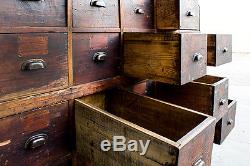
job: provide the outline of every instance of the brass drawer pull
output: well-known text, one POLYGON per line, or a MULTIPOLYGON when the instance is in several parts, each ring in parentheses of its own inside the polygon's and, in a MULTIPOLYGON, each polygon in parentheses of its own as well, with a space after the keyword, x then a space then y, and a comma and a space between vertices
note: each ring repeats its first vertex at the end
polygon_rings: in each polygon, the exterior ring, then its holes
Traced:
POLYGON ((205 162, 201 159, 197 160, 193 165, 194 166, 205 166, 205 162))
POLYGON ((136 8, 135 11, 136 14, 144 14, 144 10, 140 8, 136 8))
POLYGON ((35 149, 44 145, 45 145, 48 139, 48 135, 46 134, 39 134, 35 135, 31 137, 26 141, 25 145, 25 149, 35 149))
POLYGON ((226 47, 223 48, 223 53, 224 53, 228 52, 228 48, 226 47))
POLYGON ((224 105, 227 101, 225 99, 221 99, 219 103, 220 106, 224 105))
POLYGON ((188 11, 186 14, 186 16, 191 17, 195 16, 194 15, 192 11, 188 11))
POLYGON ((22 64, 21 69, 23 71, 29 71, 34 70, 45 69, 47 65, 45 61, 41 59, 31 59, 29 60, 28 60, 22 64))
POLYGON ((107 56, 106 52, 96 52, 93 56, 92 60, 96 62, 103 62, 104 61, 106 56, 107 56))
POLYGON ((193 56, 193 61, 196 62, 197 62, 203 59, 203 55, 199 53, 195 53, 193 56))
POLYGON ((105 3, 104 0, 93 0, 90 2, 90 6, 97 7, 104 7, 105 9, 106 5, 105 3))

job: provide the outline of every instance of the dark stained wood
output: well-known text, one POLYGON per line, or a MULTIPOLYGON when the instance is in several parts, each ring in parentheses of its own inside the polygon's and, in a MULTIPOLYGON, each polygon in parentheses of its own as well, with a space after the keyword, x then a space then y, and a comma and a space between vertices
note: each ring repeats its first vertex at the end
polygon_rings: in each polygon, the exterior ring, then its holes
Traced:
POLYGON ((107 7, 100 7, 92 6, 90 5, 91 1, 92 0, 84 0, 86 1, 78 0, 74 0, 73 3, 73 27, 77 27, 96 28, 119 28, 119 1, 117 0, 103 0, 106 6, 107 7))
POLYGON ((182 85, 192 81, 205 75, 206 73, 207 51, 206 35, 197 33, 169 33, 124 33, 124 62, 123 66, 124 74, 128 76, 143 79, 150 79, 171 84, 175 84, 182 85), (193 60, 194 55, 198 53, 202 55, 202 58, 198 61, 193 60))
POLYGON ((139 32, 143 30, 144 29, 151 30, 149 29, 154 29, 154 0, 124 0, 120 2, 122 6, 121 15, 122 24, 121 28, 122 28, 124 32, 131 31, 135 31, 133 32, 139 31, 139 32))
POLYGON ((119 72, 119 62, 120 64, 119 55, 119 50, 120 40, 119 33, 73 33, 73 59, 74 85, 86 83, 99 80, 116 76, 119 72), (98 62, 93 60, 93 55, 98 52, 105 52, 107 56, 104 57, 104 61, 98 62))
POLYGON ((155 16, 156 22, 155 20, 156 25, 156 29, 171 30, 179 29, 186 30, 199 30, 200 28, 200 8, 198 2, 198 0, 191 0, 193 1, 187 0, 156 0, 155 12, 155 16), (191 12, 193 16, 187 16, 187 12, 191 12))
MULTIPOLYGON (((219 121, 223 117, 226 112, 228 105, 226 101, 222 106, 219 102, 228 100, 228 79, 226 78, 211 76, 207 75, 203 77, 194 81, 181 86, 170 85, 158 82, 148 81, 146 86, 143 84, 139 84, 140 88, 141 89, 145 88, 144 96, 145 95, 168 102, 176 104, 193 110, 213 116, 219 121)), ((142 91, 144 90, 139 90, 142 91)))
POLYGON ((117 165, 121 166, 134 165, 138 166, 163 165, 194 165, 197 159, 202 159, 206 165, 210 165, 213 139, 215 123, 215 119, 181 107, 156 100, 143 96, 138 95, 121 90, 113 90, 106 93, 95 94, 76 100, 75 108, 77 145, 77 151, 82 157, 82 163, 93 165, 117 165), (125 136, 127 140, 151 140, 149 148, 145 156, 141 156, 136 152, 112 152, 114 151, 102 152, 100 149, 100 141, 106 139, 111 139, 115 135, 125 136))
POLYGON ((207 51, 208 49, 208 57, 207 62, 209 66, 217 66, 222 65, 228 63, 232 61, 232 35, 218 34, 208 34, 207 44, 208 46, 207 51))
POLYGON ((228 109, 226 113, 218 123, 217 121, 216 127, 214 141, 214 143, 219 144, 219 145, 223 143, 223 142, 233 129, 235 125, 236 107, 237 102, 232 100, 228 100, 228 109))
POLYGON ((16 165, 17 161, 19 166, 26 166, 31 164, 35 166, 42 166, 52 160, 56 161, 60 158, 70 153, 68 133, 69 129, 68 102, 63 103, 52 106, 31 110, 25 113, 7 117, 0 120, 0 163, 7 166, 16 165), (35 149, 25 149, 24 147, 26 140, 32 136, 43 133, 48 135, 48 139, 45 145, 42 146, 35 149))
POLYGON ((118 77, 111 78, 94 82, 89 83, 71 87, 61 90, 51 92, 37 95, 33 95, 24 97, 16 97, 15 100, 11 100, 3 102, 0 103, 0 118, 20 113, 25 111, 26 110, 53 104, 64 101, 66 101, 95 93, 118 86, 129 84, 134 84, 133 82, 123 77, 118 76, 118 77))
POLYGON ((27 0, 9 0, 7 1, 3 1, 1 2, 0 11, 0 27, 65 27, 66 25, 66 0, 46 0, 42 1, 32 0, 33 1, 27 0))
POLYGON ((121 32, 121 29, 119 28, 84 28, 80 27, 78 28, 74 28, 73 27, 72 32, 87 32, 94 33, 92 32, 98 33, 102 32, 105 33, 120 32, 121 32))
POLYGON ((68 77, 67 54, 67 33, 36 33, 32 34, 1 34, 0 37, 1 44, 0 47, 0 59, 1 63, 0 72, 1 77, 0 80, 0 101, 5 100, 14 96, 27 94, 30 93, 47 92, 53 90, 65 88, 68 84, 68 77), (21 67, 23 63, 31 59, 43 59, 47 63, 47 67, 44 69, 35 70, 31 71, 22 71, 21 67))
POLYGON ((10 34, 15 33, 20 33, 18 34, 27 33, 33 33, 40 32, 38 33, 49 32, 51 33, 56 32, 68 32, 66 27, 0 27, 0 33, 10 34))

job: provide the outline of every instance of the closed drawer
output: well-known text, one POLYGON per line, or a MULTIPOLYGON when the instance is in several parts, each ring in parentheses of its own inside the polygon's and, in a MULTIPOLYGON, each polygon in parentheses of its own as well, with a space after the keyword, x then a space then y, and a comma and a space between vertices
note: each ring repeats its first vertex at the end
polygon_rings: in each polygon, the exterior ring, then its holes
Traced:
POLYGON ((211 156, 215 123, 215 119, 178 106, 158 101, 147 97, 138 95, 122 90, 112 90, 92 95, 76 100, 75 105, 76 131, 77 153, 80 154, 83 164, 96 165, 107 165, 114 166, 118 165, 125 166, 129 165, 133 166, 144 165, 152 166, 155 165, 194 165, 199 162, 210 165, 211 156), (125 137, 126 141, 133 140, 137 141, 142 140, 144 144, 149 141, 149 145, 143 155, 142 148, 132 152, 127 149, 121 152, 113 151, 113 145, 109 151, 104 151, 100 148, 102 140, 107 140, 112 142, 113 136, 118 136, 125 137))
POLYGON ((122 27, 124 30, 125 31, 137 31, 145 29, 154 29, 154 1, 152 0, 126 0, 122 2, 122 27))
POLYGON ((144 79, 150 79, 166 83, 182 85, 192 81, 205 75, 206 74, 207 56, 207 36, 203 34, 189 33, 172 33, 124 33, 124 73, 129 76, 144 79))
POLYGON ((107 78, 115 76, 118 74, 119 60, 119 52, 120 38, 119 33, 74 33, 73 36, 73 46, 74 80, 74 84, 79 84, 86 83, 107 78))
POLYGON ((233 129, 235 125, 236 107, 237 102, 232 100, 228 100, 228 108, 226 113, 219 122, 217 122, 216 126, 214 142, 217 144, 222 144, 223 142, 232 130, 233 129))
POLYGON ((172 29, 191 30, 199 30, 200 28, 200 8, 197 0, 156 0, 156 28, 159 29, 172 29))
POLYGON ((0 34, 0 41, 1 42, 0 49, 0 76, 1 74, 0 83, 0 98, 5 99, 13 96, 14 95, 37 92, 43 92, 65 87, 68 85, 68 78, 67 55, 67 33, 35 33, 33 34, 0 34))
POLYGON ((207 62, 209 66, 217 66, 222 65, 228 63, 232 61, 232 35, 213 34, 208 34, 207 44, 208 46, 208 62, 207 62))
POLYGON ((137 93, 145 95, 168 102, 188 108, 193 110, 213 116, 219 121, 227 111, 228 105, 227 101, 228 99, 228 79, 226 78, 219 77, 206 75, 206 76, 192 82, 186 84, 182 86, 178 86, 166 84, 158 82, 152 81, 143 82, 133 86, 129 89, 137 93))
POLYGON ((119 1, 117 0, 73 0, 73 25, 74 27, 93 28, 119 28, 119 1))
POLYGON ((32 27, 62 27, 66 26, 66 0, 9 0, 7 1, 3 1, 1 2, 0 11, 0 27, 25 27, 23 26, 32 27))
POLYGON ((0 120, 0 162, 4 165, 8 166, 16 165, 17 161, 19 166, 26 166, 31 164, 35 166, 43 166, 52 161, 64 156, 70 152, 68 147, 69 145, 69 133, 69 121, 68 102, 57 104, 57 105, 45 107, 40 109, 31 110, 24 113, 12 116, 7 117, 0 120))

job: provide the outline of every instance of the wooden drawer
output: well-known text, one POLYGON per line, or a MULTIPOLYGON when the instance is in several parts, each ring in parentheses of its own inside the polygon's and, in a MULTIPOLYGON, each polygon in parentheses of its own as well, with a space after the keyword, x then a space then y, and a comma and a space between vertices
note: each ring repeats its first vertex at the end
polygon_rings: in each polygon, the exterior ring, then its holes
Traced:
POLYGON ((2 1, 0 7, 0 27, 55 27, 62 27, 66 26, 66 0, 9 0, 5 1, 2 1))
POLYGON ((129 76, 144 79, 150 79, 171 84, 175 84, 182 85, 189 82, 201 77, 206 74, 207 52, 207 36, 203 34, 189 33, 124 33, 124 73, 129 76))
POLYGON ((3 99, 8 98, 14 95, 19 94, 38 92, 43 92, 61 88, 68 86, 67 47, 67 33, 35 33, 33 34, 0 34, 0 40, 1 44, 0 47, 0 76, 1 74, 0 83, 0 97, 3 99))
POLYGON ((118 74, 119 62, 119 52, 120 38, 119 33, 74 33, 73 36, 73 56, 74 70, 74 84, 79 84, 86 83, 107 78, 115 76, 118 74))
POLYGON ((117 0, 73 0, 73 27, 97 28, 119 28, 119 1, 117 0))
POLYGON ((17 161, 19 166, 26 166, 31 164, 35 166, 43 166, 53 160, 56 161, 61 157, 69 153, 69 133, 68 135, 69 127, 69 121, 68 102, 63 103, 34 110, 12 116, 7 117, 0 120, 0 163, 7 166, 11 166, 16 165, 17 161))
POLYGON ((227 101, 228 99, 228 79, 224 78, 206 75, 206 76, 182 86, 170 85, 158 82, 151 81, 147 81, 147 85, 141 83, 135 86, 131 89, 135 92, 168 102, 172 103, 203 113, 213 116, 219 121, 226 112, 228 105, 227 101), (143 86, 144 88, 144 94, 143 91, 143 86))
POLYGON ((232 100, 228 100, 228 109, 226 113, 219 122, 217 122, 216 126, 214 142, 217 144, 222 144, 223 142, 232 130, 234 128, 235 124, 236 107, 236 103, 238 102, 232 100))
POLYGON ((166 165, 194 165, 199 162, 205 165, 210 165, 215 123, 214 117, 208 117, 203 114, 199 114, 190 110, 143 96, 138 95, 122 90, 112 90, 85 97, 76 101, 75 106, 76 129, 77 151, 82 157, 83 162, 96 166, 101 165, 117 166, 118 165, 124 166, 131 165, 141 166, 166 165), (135 152, 131 152, 127 150, 123 152, 115 152, 111 150, 105 152, 101 150, 100 145, 103 140, 111 140, 113 136, 125 136, 127 141, 132 140, 142 140, 145 145, 146 140, 151 140, 145 155, 140 155, 141 149, 135 152))
POLYGON ((200 8, 198 2, 198 0, 156 0, 156 17, 155 15, 156 21, 156 28, 159 29, 172 29, 191 30, 199 30, 200 28, 200 8))
POLYGON ((213 34, 209 34, 208 37, 207 41, 208 49, 207 47, 208 53, 207 57, 208 62, 207 62, 209 66, 218 66, 223 64, 228 63, 232 61, 232 35, 213 34))
POLYGON ((126 1, 121 1, 122 5, 121 9, 122 9, 121 15, 122 23, 122 27, 124 30, 125 31, 140 31, 148 29, 154 29, 154 1, 152 0, 124 0, 126 1))

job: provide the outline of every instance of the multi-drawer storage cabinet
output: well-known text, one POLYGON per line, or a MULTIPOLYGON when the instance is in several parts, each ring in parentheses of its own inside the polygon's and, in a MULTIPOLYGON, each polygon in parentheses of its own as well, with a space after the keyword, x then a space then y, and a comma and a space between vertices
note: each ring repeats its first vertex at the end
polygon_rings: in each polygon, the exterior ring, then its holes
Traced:
POLYGON ((218 66, 223 64, 228 63, 232 61, 232 35, 220 34, 209 34, 207 35, 208 55, 207 54, 208 62, 207 62, 209 66, 218 66))
POLYGON ((182 85, 186 83, 190 82, 203 76, 206 74, 207 58, 207 37, 205 34, 193 33, 169 33, 124 33, 124 46, 123 71, 125 75, 142 79, 150 79, 166 83, 173 84, 182 85))
POLYGON ((1 65, 0 72, 0 102, 16 95, 22 95, 30 93, 46 92, 54 90, 59 89, 65 88, 68 84, 68 72, 67 49, 67 33, 31 33, 27 34, 0 34, 0 61, 1 65))
POLYGON ((56 165, 57 162, 60 166, 59 158, 64 156, 70 154, 69 145, 70 147, 69 138, 69 119, 68 104, 69 103, 65 102, 45 107, 31 110, 27 110, 25 113, 15 115, 0 119, 0 161, 1 165, 17 165, 17 161, 19 166, 26 166, 31 164, 35 166, 42 166, 50 163, 50 165, 56 165))
POLYGON ((197 165, 201 163, 204 165, 210 165, 215 122, 215 118, 210 117, 179 106, 159 101, 148 97, 142 96, 123 90, 117 89, 111 90, 88 96, 76 100, 75 107, 77 152, 84 163, 79 164, 100 165, 121 165, 125 166, 130 165, 140 166, 145 165, 149 166, 158 165, 197 165), (122 136, 126 137, 127 141, 132 140, 141 140, 145 142, 150 139, 150 144, 145 155, 140 155, 141 148, 136 152, 124 151, 126 152, 102 151, 100 148, 100 142, 107 139, 112 142, 112 136, 122 136))

